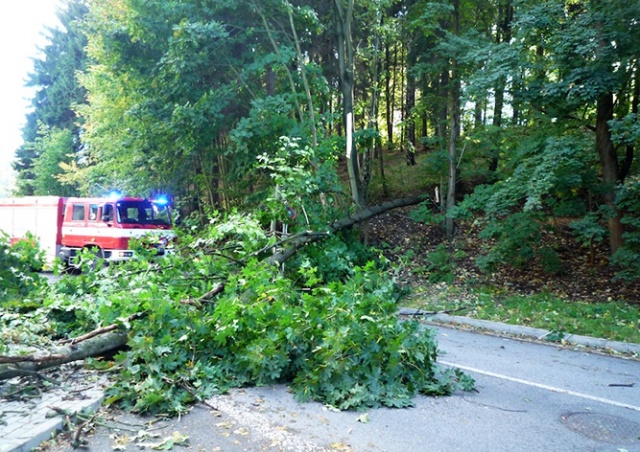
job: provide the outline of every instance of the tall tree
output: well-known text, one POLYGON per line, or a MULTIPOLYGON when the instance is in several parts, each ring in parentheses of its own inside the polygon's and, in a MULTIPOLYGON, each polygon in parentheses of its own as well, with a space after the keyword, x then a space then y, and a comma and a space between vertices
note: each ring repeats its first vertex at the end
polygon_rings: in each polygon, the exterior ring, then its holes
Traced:
POLYGON ((620 182, 619 153, 625 151, 625 147, 614 145, 611 135, 611 124, 616 118, 613 99, 631 99, 622 91, 630 86, 624 81, 631 79, 637 54, 635 43, 640 37, 640 29, 637 25, 637 19, 640 15, 640 7, 637 3, 607 2, 594 0, 587 2, 553 2, 528 10, 525 16, 526 20, 543 10, 556 26, 535 27, 535 35, 548 37, 541 43, 546 58, 553 62, 544 87, 543 104, 546 112, 567 121, 578 119, 590 130, 594 132, 594 147, 599 158, 602 188, 602 200, 609 210, 607 214, 610 250, 613 254, 623 243, 623 230, 620 213, 615 206, 615 186, 620 182))
MULTIPOLYGON (((32 100, 33 111, 27 115, 27 121, 22 133, 24 144, 16 151, 16 159, 13 165, 18 174, 18 189, 20 194, 27 195, 35 193, 34 180, 44 175, 38 174, 35 167, 37 160, 48 151, 41 141, 35 145, 43 126, 49 130, 69 131, 70 138, 67 142, 70 148, 61 153, 57 148, 51 151, 60 160, 56 163, 68 164, 81 158, 82 146, 80 139, 80 125, 74 109, 76 105, 83 104, 86 100, 86 93, 77 81, 76 72, 84 70, 86 63, 86 55, 84 49, 86 45, 85 37, 79 28, 79 24, 88 11, 85 0, 71 0, 56 13, 62 27, 49 29, 48 43, 42 50, 42 57, 34 61, 34 69, 29 77, 26 85, 35 89, 35 94, 32 100)), ((51 155, 43 158, 50 162, 46 166, 53 163, 51 155)))
POLYGON ((240 117, 248 112, 252 96, 261 90, 262 78, 252 78, 255 73, 243 72, 242 67, 263 54, 247 51, 251 37, 237 30, 247 30, 247 25, 239 22, 256 18, 250 14, 237 14, 238 8, 245 6, 229 2, 220 2, 210 8, 195 2, 154 2, 143 0, 134 0, 124 3, 116 1, 92 2, 91 14, 87 26, 91 56, 94 62, 81 79, 89 91, 90 105, 81 111, 86 123, 84 138, 94 163, 88 176, 102 184, 116 185, 130 193, 146 194, 151 189, 167 190, 184 199, 192 198, 196 206, 201 203, 214 205, 220 200, 222 183, 231 176, 222 172, 246 166, 246 160, 238 158, 232 162, 225 160, 230 142, 229 132, 240 117))
MULTIPOLYGON (((514 9, 512 4, 512 0, 499 0, 497 10, 498 14, 495 41, 498 46, 503 43, 509 45, 511 40, 512 35, 511 31, 514 9)), ((502 74, 496 79, 494 94, 494 106, 492 123, 495 129, 500 129, 502 125, 505 91, 508 74, 502 74)), ((500 150, 498 145, 492 156, 489 170, 494 173, 497 170, 500 150)))
MULTIPOLYGON (((405 152, 407 165, 412 166, 416 165, 415 155, 416 137, 415 110, 416 102, 417 80, 416 67, 418 59, 418 33, 412 33, 405 28, 405 35, 403 42, 406 47, 406 89, 403 115, 405 131, 405 152)), ((407 10, 405 14, 410 15, 415 2, 412 0, 407 0, 406 5, 407 10)))
MULTIPOLYGON (((460 120, 461 114, 460 97, 461 85, 459 65, 457 60, 457 56, 453 55, 451 62, 451 72, 452 86, 450 92, 451 105, 450 110, 449 162, 449 170, 448 185, 446 205, 448 213, 455 207, 456 197, 457 173, 457 147, 460 134, 460 120)), ((451 33, 453 38, 457 38, 460 33, 460 0, 453 0, 453 7, 452 28, 451 33)), ((446 235, 449 239, 453 239, 453 231, 454 225, 452 216, 447 214, 445 222, 446 235)))
POLYGON ((49 128, 42 123, 37 137, 30 145, 34 147, 35 154, 39 156, 34 162, 33 195, 73 196, 78 194, 77 180, 73 177, 79 172, 72 162, 76 161, 73 154, 74 144, 73 130, 67 129, 49 128))
MULTIPOLYGON (((615 193, 620 190, 627 161, 632 161, 628 146, 633 141, 636 119, 632 114, 633 81, 638 54, 633 44, 640 36, 636 18, 640 16, 640 6, 636 3, 588 1, 546 1, 518 2, 510 28, 510 40, 497 43, 495 39, 480 46, 471 60, 481 68, 468 82, 468 90, 479 93, 505 85, 504 105, 511 107, 517 120, 490 131, 494 142, 499 144, 501 164, 495 175, 499 183, 478 189, 463 205, 481 209, 487 222, 486 236, 495 239, 496 246, 484 262, 488 265, 497 262, 527 262, 536 256, 536 239, 550 214, 584 219, 574 225, 577 236, 590 244, 602 224, 606 225, 611 253, 615 253, 624 243, 623 223, 636 221, 623 217, 631 211, 619 209, 615 193), (518 243, 507 245, 511 236, 519 237, 518 243)), ((542 260, 554 254, 547 248, 538 258, 542 260)))
POLYGON ((364 206, 366 202, 362 185, 358 160, 358 152, 354 138, 354 95, 355 81, 354 54, 352 28, 354 5, 354 0, 334 0, 335 20, 335 28, 337 40, 337 53, 339 62, 342 99, 343 122, 345 126, 347 167, 353 202, 359 206, 364 206))

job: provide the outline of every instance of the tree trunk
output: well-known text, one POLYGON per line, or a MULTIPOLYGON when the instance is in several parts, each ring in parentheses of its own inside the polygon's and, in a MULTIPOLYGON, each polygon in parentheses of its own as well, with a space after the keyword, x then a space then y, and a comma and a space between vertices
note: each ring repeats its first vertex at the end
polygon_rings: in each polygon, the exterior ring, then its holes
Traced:
MULTIPOLYGON (((635 73, 633 81, 633 92, 631 102, 631 113, 637 116, 638 114, 640 99, 640 61, 637 60, 635 66, 635 73)), ((634 159, 635 146, 630 143, 625 146, 625 158, 621 166, 619 174, 619 179, 621 183, 625 180, 629 173, 634 159)))
POLYGON ((442 69, 439 79, 439 103, 437 125, 436 129, 438 138, 444 143, 446 138, 447 121, 448 113, 448 104, 447 99, 449 80, 449 68, 442 69))
MULTIPOLYGON (((447 238, 451 241, 454 231, 454 224, 453 219, 449 214, 455 205, 457 173, 456 161, 457 151, 457 143, 460 132, 460 95, 461 85, 458 72, 457 62, 454 57, 451 62, 451 77, 452 81, 451 96, 450 126, 449 145, 449 170, 447 200, 446 204, 447 214, 445 218, 445 226, 447 238)), ((454 5, 453 32, 456 37, 459 33, 460 9, 460 0, 454 0, 453 5, 454 5)))
POLYGON ((276 77, 275 73, 271 64, 268 64, 265 69, 265 92, 268 97, 275 96, 276 92, 276 77))
MULTIPOLYGON (((454 228, 453 218, 448 213, 455 207, 456 193, 457 171, 456 163, 457 149, 457 143, 459 135, 460 106, 459 91, 459 82, 455 82, 455 86, 452 93, 450 124, 449 151, 449 167, 448 186, 446 204, 446 209, 447 213, 445 221, 445 228, 447 237, 450 241, 453 238, 454 228)), ((454 77, 456 75, 454 71, 454 77)))
MULTIPOLYGON (((400 112, 400 121, 402 125, 406 120, 406 111, 405 104, 406 100, 405 93, 405 84, 406 80, 405 71, 406 71, 405 64, 403 64, 406 60, 406 47, 403 42, 400 45, 400 60, 401 64, 400 75, 400 92, 399 96, 400 104, 399 108, 400 112)), ((400 126, 400 149, 404 152, 406 137, 406 127, 400 126)))
POLYGON ((392 71, 394 71, 391 59, 390 44, 386 42, 385 49, 385 62, 386 66, 385 89, 385 102, 386 110, 385 114, 388 145, 388 149, 393 149, 393 110, 394 106, 392 100, 393 96, 392 87, 392 71))
POLYGON ((354 128, 354 60, 351 30, 351 23, 353 15, 354 0, 347 0, 346 9, 343 0, 334 0, 335 19, 338 48, 337 50, 343 102, 343 122, 345 126, 347 167, 353 203, 362 208, 366 203, 364 199, 356 146, 353 138, 354 128))
MULTIPOLYGON (((288 79, 291 90, 300 122, 303 123, 304 121, 304 115, 301 107, 299 103, 297 93, 296 86, 291 70, 288 65, 283 63, 283 66, 287 74, 288 79)), ((280 53, 279 48, 271 31, 271 27, 269 25, 265 16, 261 11, 257 3, 253 2, 253 7, 254 9, 260 16, 267 35, 272 46, 275 54, 280 57, 280 53)))
MULTIPOLYGON (((378 121, 377 121, 379 109, 380 86, 379 77, 382 63, 380 57, 380 35, 377 30, 374 41, 374 56, 373 73, 371 77, 371 81, 370 106, 367 117, 367 129, 378 129, 378 121)), ((363 155, 362 176, 362 195, 365 200, 369 200, 369 192, 370 182, 372 177, 374 160, 376 156, 377 140, 373 139, 363 155)), ((379 22, 382 27, 382 20, 380 15, 379 22)), ((380 147, 379 152, 383 152, 380 147)))
MULTIPOLYGON (((511 38, 511 22, 513 14, 513 8, 511 4, 511 0, 501 1, 498 10, 498 25, 496 35, 496 43, 509 42, 511 38)), ((504 104, 504 95, 506 84, 506 77, 503 76, 498 78, 495 89, 493 125, 498 130, 502 125, 502 120, 504 104)), ((495 144, 495 148, 491 160, 489 170, 494 174, 498 167, 499 155, 500 151, 498 138, 495 144)))
MULTIPOLYGON (((415 205, 428 199, 428 195, 423 195, 397 199, 364 209, 355 214, 336 221, 329 225, 329 230, 325 232, 320 232, 306 231, 290 238, 285 243, 286 247, 281 251, 268 257, 265 261, 275 265, 281 265, 290 257, 294 255, 298 250, 307 245, 329 237, 341 230, 362 222, 387 211, 392 209, 411 205, 415 205)), ((276 245, 280 247, 281 243, 276 245)))
POLYGON ((604 200, 607 206, 611 208, 614 213, 612 217, 608 219, 610 253, 614 254, 623 243, 622 235, 623 231, 620 212, 615 208, 615 187, 618 180, 618 161, 617 154, 611 140, 611 132, 609 128, 608 122, 613 119, 613 94, 610 92, 602 94, 598 99, 597 104, 596 141, 596 146, 600 159, 603 181, 606 191, 604 196, 604 200))
POLYGON ((317 149, 318 140, 317 135, 315 113, 315 109, 310 87, 306 73, 305 55, 303 53, 300 45, 300 41, 297 34, 291 8, 287 8, 291 30, 294 41, 298 63, 300 73, 302 77, 309 113, 310 124, 312 135, 313 150, 317 149))
POLYGON ((412 115, 413 110, 415 106, 416 90, 416 79, 411 70, 415 65, 417 61, 416 52, 410 38, 406 42, 407 48, 407 59, 406 82, 406 94, 403 117, 405 126, 406 156, 406 162, 408 166, 416 166, 415 153, 415 146, 416 142, 415 131, 415 121, 412 115))
POLYGON ((478 97, 475 102, 474 107, 474 128, 479 129, 485 125, 484 116, 484 107, 485 99, 481 99, 478 97))
POLYGON ((384 152, 380 136, 376 140, 377 144, 378 160, 380 179, 381 178, 383 196, 386 198, 389 194, 388 185, 386 178, 384 167, 384 158, 383 154, 384 152))
MULTIPOLYGON (((34 373, 44 369, 87 358, 93 356, 98 356, 109 351, 115 350, 125 345, 127 341, 127 332, 119 330, 115 330, 96 336, 75 344, 60 347, 56 347, 49 351, 49 354, 30 357, 16 357, 15 360, 20 360, 20 362, 16 362, 0 364, 0 381, 34 373)), ((7 361, 7 357, 3 357, 3 361, 7 361)))
MULTIPOLYGON (((392 132, 393 130, 394 120, 394 116, 396 109, 396 93, 398 82, 397 83, 398 75, 398 47, 402 45, 395 42, 393 53, 393 72, 392 76, 391 99, 391 110, 392 132)), ((402 74, 400 74, 401 82, 402 85, 402 74)), ((402 95, 402 88, 401 93, 402 95)))

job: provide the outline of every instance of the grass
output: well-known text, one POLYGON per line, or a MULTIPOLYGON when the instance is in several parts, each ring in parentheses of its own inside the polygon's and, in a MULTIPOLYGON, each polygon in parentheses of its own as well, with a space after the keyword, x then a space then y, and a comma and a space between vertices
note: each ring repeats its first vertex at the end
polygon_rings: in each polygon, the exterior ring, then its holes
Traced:
POLYGON ((558 334, 575 334, 631 343, 640 343, 640 309, 636 306, 627 303, 614 301, 603 303, 594 303, 570 301, 564 300, 552 295, 543 293, 529 296, 501 294, 485 289, 466 292, 459 289, 453 289, 443 284, 439 284, 432 287, 431 293, 424 292, 414 294, 407 306, 432 311, 446 311, 459 310, 454 313, 472 318, 533 327, 548 330, 558 334))

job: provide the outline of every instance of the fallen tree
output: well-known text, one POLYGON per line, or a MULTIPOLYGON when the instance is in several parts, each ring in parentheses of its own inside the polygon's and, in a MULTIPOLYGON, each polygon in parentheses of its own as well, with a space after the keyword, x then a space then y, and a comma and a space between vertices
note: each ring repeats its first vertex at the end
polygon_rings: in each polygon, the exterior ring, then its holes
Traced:
POLYGON ((305 231, 291 237, 286 240, 286 245, 283 250, 274 254, 266 259, 267 262, 279 265, 282 264, 300 249, 308 244, 316 242, 328 237, 342 230, 353 226, 393 209, 414 205, 418 204, 428 199, 426 195, 401 198, 386 202, 382 204, 368 207, 354 214, 333 222, 329 226, 327 231, 320 232, 316 231, 305 231))
MULTIPOLYGON (((64 341, 43 353, 13 356, 0 356, 0 381, 20 376, 34 375, 41 370, 61 365, 70 362, 101 355, 119 349, 127 343, 127 331, 119 324, 96 329, 80 337, 64 341)), ((319 232, 304 231, 282 240, 275 247, 282 249, 266 258, 265 262, 276 265, 282 264, 304 246, 321 240, 331 235, 393 209, 417 204, 425 200, 426 195, 401 198, 366 208, 354 214, 335 221, 328 226, 327 230, 319 232)), ((219 283, 195 300, 183 300, 183 304, 192 304, 198 306, 224 291, 225 283, 219 283)), ((127 319, 127 323, 143 316, 140 314, 135 314, 127 319)))
MULTIPOLYGON (((53 307, 52 320, 72 318, 76 329, 81 319, 109 325, 50 350, 49 354, 6 358, 0 366, 0 379, 30 374, 55 365, 103 354, 127 345, 127 351, 113 356, 118 372, 112 374, 113 385, 108 391, 108 401, 138 412, 182 413, 192 404, 229 387, 288 382, 299 400, 316 400, 343 409, 384 405, 396 407, 410 406, 416 393, 446 395, 459 386, 472 387, 472 383, 458 372, 438 370, 436 364, 437 347, 432 332, 420 328, 417 322, 397 322, 398 287, 384 268, 380 268, 364 254, 359 262, 353 255, 342 261, 343 276, 326 280, 306 256, 304 264, 281 273, 280 265, 301 248, 396 207, 414 204, 425 198, 405 198, 366 209, 325 226, 318 232, 302 231, 278 242, 275 255, 264 245, 271 243, 258 222, 246 215, 231 215, 224 221, 216 222, 189 242, 189 257, 170 256, 160 264, 142 260, 107 269, 107 273, 94 273, 61 280, 52 290, 47 306, 53 307), (144 321, 134 319, 144 314, 144 321)), ((327 252, 332 266, 341 259, 346 245, 338 240, 327 252)))

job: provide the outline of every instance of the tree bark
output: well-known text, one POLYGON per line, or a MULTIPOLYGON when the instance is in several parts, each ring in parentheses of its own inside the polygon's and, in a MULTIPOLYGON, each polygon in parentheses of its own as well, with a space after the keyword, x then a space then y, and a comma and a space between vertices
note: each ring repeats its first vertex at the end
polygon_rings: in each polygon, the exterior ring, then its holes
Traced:
MULTIPOLYGON (((640 61, 636 61, 635 68, 635 74, 632 82, 633 84, 633 89, 631 101, 631 113, 637 116, 638 115, 640 99, 640 61)), ((632 143, 626 144, 625 153, 625 157, 622 163, 619 173, 619 179, 622 184, 628 175, 634 159, 635 147, 632 143)))
MULTIPOLYGON (((55 347, 46 354, 23 357, 14 357, 11 363, 0 364, 0 381, 34 373, 44 369, 87 358, 93 356, 97 356, 106 352, 117 349, 125 345, 127 341, 127 331, 115 330, 90 338, 75 344, 55 347), (14 362, 20 358, 21 362, 14 362)), ((4 357, 3 361, 9 361, 8 357, 4 357)))
POLYGON ((292 12, 292 8, 287 7, 290 25, 295 46, 299 69, 301 75, 306 96, 312 136, 313 149, 316 149, 318 144, 315 113, 315 109, 310 87, 306 73, 305 64, 305 58, 300 45, 300 41, 297 34, 292 12))
POLYGON ((388 144, 388 149, 393 149, 393 108, 391 83, 392 77, 392 71, 395 71, 392 65, 390 51, 390 43, 385 43, 385 62, 386 66, 385 81, 385 102, 386 108, 385 115, 388 144))
MULTIPOLYGON (((513 7, 510 0, 506 0, 501 2, 498 9, 498 25, 496 35, 496 44, 500 44, 511 40, 511 22, 513 15, 513 7)), ((498 130, 502 125, 502 120, 504 105, 504 96, 506 85, 506 76, 500 76, 497 81, 495 88, 493 126, 498 130)), ((494 154, 491 159, 489 170, 493 173, 497 172, 500 151, 499 146, 499 139, 496 142, 496 149, 494 149, 494 154)))
POLYGON ((343 0, 334 0, 336 31, 338 47, 337 52, 339 65, 340 81, 343 99, 343 122, 345 126, 346 148, 347 166, 353 203, 362 208, 367 203, 364 199, 356 146, 353 137, 355 119, 354 115, 354 58, 351 25, 353 14, 354 0, 347 0, 346 9, 343 0))
POLYGON ((407 49, 407 54, 406 87, 404 111, 403 115, 405 127, 406 147, 405 151, 406 157, 406 164, 409 166, 416 166, 415 153, 416 138, 415 131, 415 120, 412 115, 416 101, 416 78, 412 70, 417 62, 417 57, 414 45, 409 38, 406 43, 407 49))
MULTIPOLYGON (((451 71, 452 87, 450 92, 451 100, 450 123, 449 150, 449 167, 448 186, 446 204, 446 209, 448 213, 455 206, 457 173, 456 159, 457 151, 457 144, 460 133, 460 97, 461 85, 458 70, 458 63, 454 57, 451 62, 451 71)), ((453 32, 456 37, 459 33, 460 9, 460 0, 454 0, 453 28, 453 32)), ((445 228, 447 237, 450 241, 453 238, 454 228, 453 218, 447 214, 445 218, 445 228)))
POLYGON ((608 220, 608 225, 610 252, 612 255, 622 246, 623 242, 622 236, 623 230, 620 212, 616 209, 615 202, 615 187, 618 180, 618 159, 616 151, 611 139, 611 133, 608 122, 613 119, 613 110, 614 104, 612 92, 608 92, 603 94, 597 99, 596 138, 596 146, 600 159, 603 180, 606 190, 604 197, 605 204, 612 210, 613 214, 608 220))
MULTIPOLYGON (((367 118, 367 128, 379 131, 377 118, 378 118, 380 95, 380 84, 379 77, 382 67, 380 55, 380 44, 381 40, 379 31, 376 31, 374 41, 374 53, 373 74, 371 74, 371 83, 370 106, 367 118)), ((374 162, 376 155, 376 149, 381 156, 382 148, 377 146, 379 139, 375 138, 370 141, 368 148, 363 152, 362 177, 362 183, 361 188, 363 193, 362 197, 366 202, 369 198, 369 191, 371 179, 373 174, 374 162)), ((379 11, 379 24, 382 26, 382 17, 379 11)), ((380 176, 384 177, 383 172, 380 176)), ((385 182, 383 178, 383 187, 385 182)))
MULTIPOLYGON (((611 138, 609 123, 614 117, 614 93, 611 87, 603 86, 596 100, 596 149, 600 159, 602 174, 602 180, 605 192, 604 201, 611 211, 608 224, 610 252, 612 256, 623 244, 623 226, 621 220, 621 213, 615 206, 615 189, 620 177, 620 171, 617 152, 611 138)), ((610 45, 609 40, 602 35, 602 23, 596 22, 595 27, 600 35, 598 48, 596 50, 596 56, 601 70, 613 73, 614 64, 606 50, 610 45)), ((603 2, 599 0, 593 2, 593 6, 597 8, 603 2)))
POLYGON ((448 66, 441 71, 438 81, 438 95, 439 99, 438 104, 438 113, 436 132, 440 142, 444 144, 446 139, 447 122, 448 112, 448 104, 447 100, 449 85, 450 73, 448 66))

